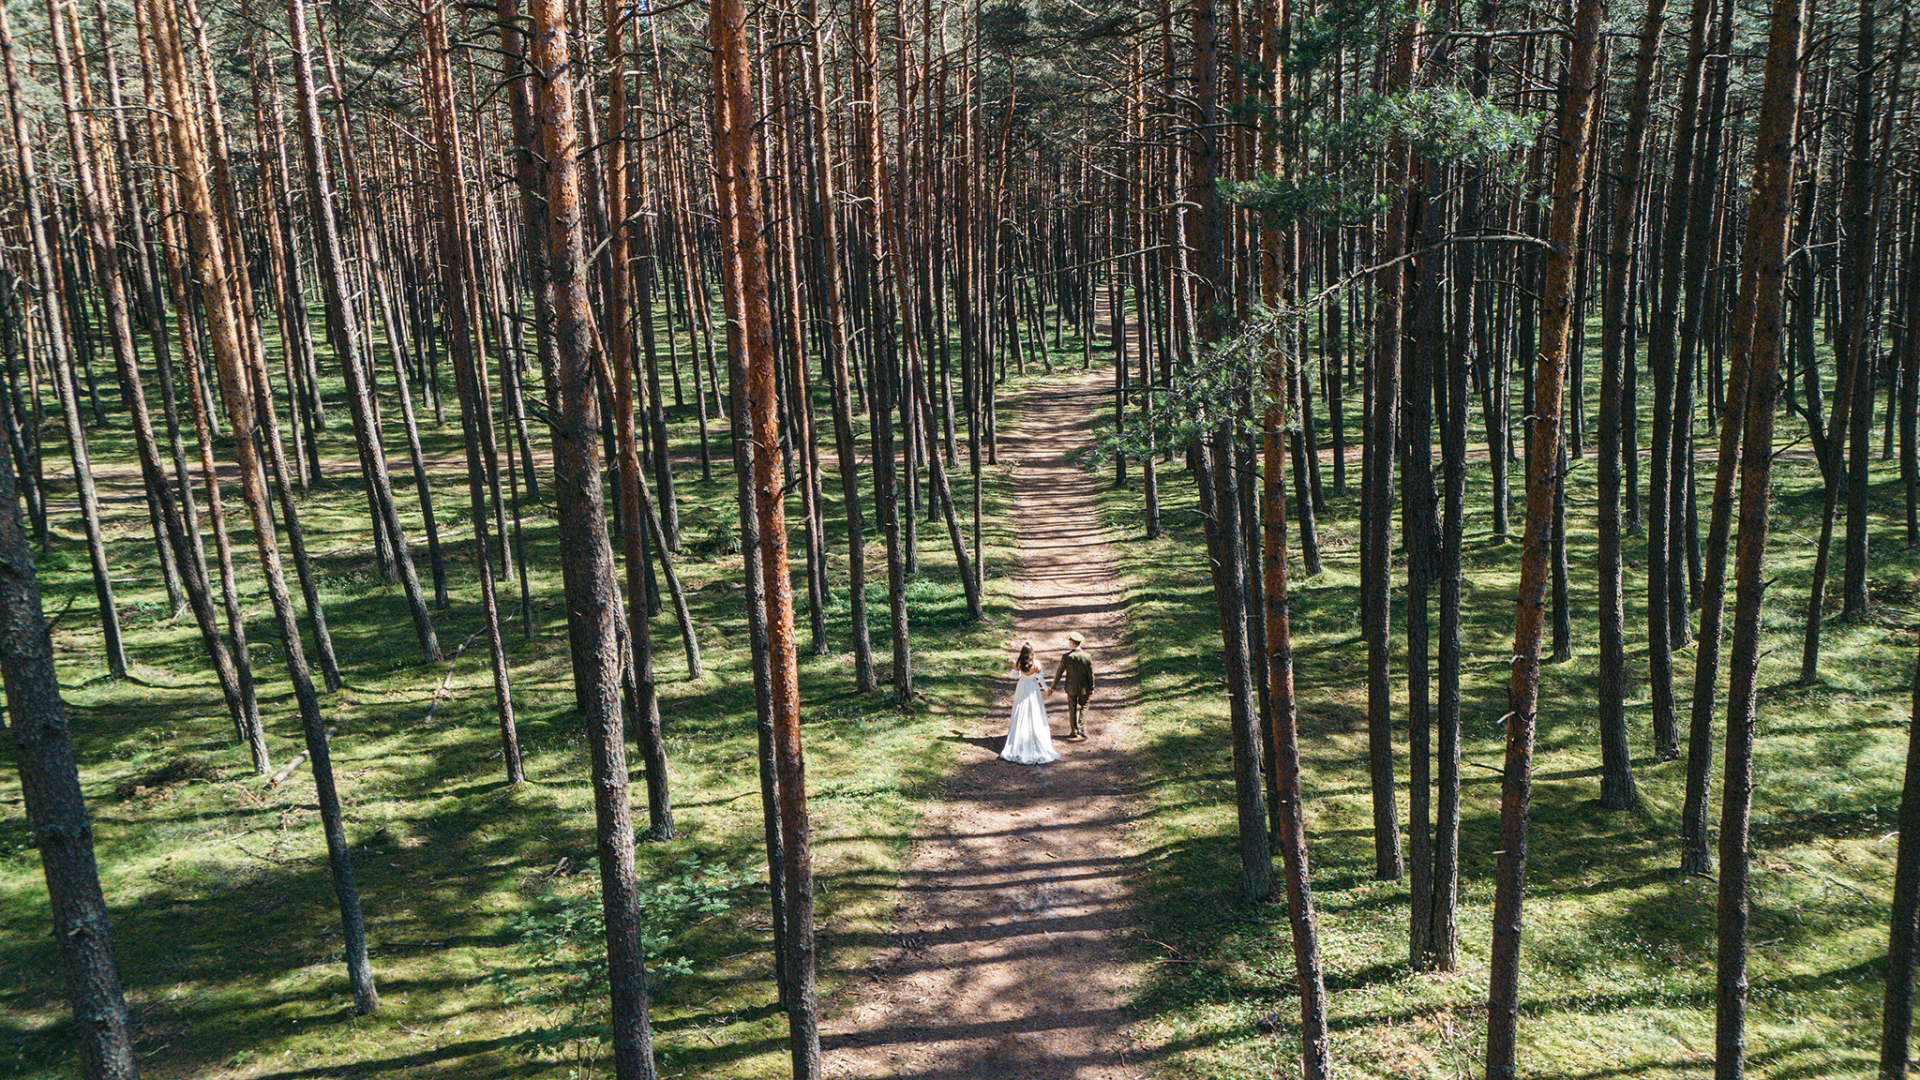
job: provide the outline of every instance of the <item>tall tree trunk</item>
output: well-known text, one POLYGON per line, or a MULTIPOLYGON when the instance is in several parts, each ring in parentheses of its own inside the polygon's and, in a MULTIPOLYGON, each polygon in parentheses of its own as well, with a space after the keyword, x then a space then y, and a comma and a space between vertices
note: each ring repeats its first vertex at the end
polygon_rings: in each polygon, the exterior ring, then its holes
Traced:
POLYGON ((1876 65, 1875 48, 1877 0, 1860 0, 1858 13, 1857 48, 1848 161, 1840 210, 1839 300, 1844 309, 1836 355, 1840 373, 1827 443, 1834 458, 1834 473, 1826 482, 1821 529, 1806 616, 1801 672, 1803 684, 1817 681, 1823 609, 1838 498, 1843 492, 1848 500, 1843 575, 1843 621, 1864 616, 1866 604, 1865 576, 1868 439, 1872 399, 1872 335, 1875 250, 1878 232, 1875 210, 1880 179, 1873 152, 1876 65), (1847 452, 1844 465, 1836 459, 1843 445, 1847 452), (1837 474, 1846 469, 1844 482, 1837 474))
POLYGON ((256 446, 258 396, 251 384, 250 354, 234 289, 240 278, 226 219, 216 209, 198 105, 190 99, 182 36, 171 3, 143 3, 161 72, 180 203, 193 235, 192 253, 203 293, 209 345, 217 366, 255 541, 298 703, 342 924, 347 967, 357 1011, 364 1014, 380 1007, 368 957, 363 918, 330 759, 329 736, 309 671, 297 619, 283 573, 263 464, 256 446))
POLYGON ((1439 259, 1440 207, 1434 205, 1432 171, 1424 160, 1418 167, 1413 213, 1420 249, 1436 249, 1410 262, 1407 273, 1413 314, 1402 334, 1405 392, 1402 403, 1402 440, 1397 454, 1404 483, 1401 505, 1401 529, 1406 551, 1406 632, 1409 804, 1407 857, 1410 893, 1408 950, 1409 964, 1417 969, 1424 965, 1432 897, 1431 805, 1432 785, 1430 586, 1433 569, 1429 555, 1435 549, 1432 449, 1433 366, 1437 359, 1439 259))
MULTIPOLYGON (((1713 858, 1708 826, 1713 711, 1717 698, 1727 548, 1742 425, 1738 417, 1722 417, 1700 605, 1699 629, 1691 698, 1687 755, 1687 779, 1683 805, 1681 867, 1684 873, 1704 874, 1711 871, 1713 858)), ((1687 255, 1690 276, 1696 263, 1705 268, 1710 230, 1698 220, 1688 222, 1687 255)), ((1712 125, 1705 140, 1707 151, 1695 172, 1694 185, 1712 186, 1715 166, 1711 159, 1717 151, 1712 125)), ((1747 365, 1741 363, 1728 372, 1729 402, 1736 410, 1744 408, 1747 365)), ((1724 46, 1731 38, 1731 0, 1720 8, 1716 46, 1724 46)), ((1679 540, 1674 538, 1669 595, 1662 603, 1672 606, 1679 578, 1679 540)), ((1706 97, 1715 105, 1724 97, 1725 70, 1716 73, 1706 97)), ((1690 379, 1683 371, 1676 401, 1688 401, 1690 379)), ((1677 537, 1682 524, 1677 514, 1670 524, 1677 537)), ((1677 463, 1672 476, 1679 476, 1682 463, 1677 463)), ((1683 496, 1688 504, 1694 502, 1690 491, 1683 496)), ((1694 205, 1695 218, 1701 215, 1702 206, 1694 205)), ((1676 417, 1691 414, 1676 407, 1676 417)))
POLYGON ((1920 952, 1920 657, 1916 658, 1912 690, 1912 705, 1905 776, 1898 821, 1899 829, 1890 926, 1887 975, 1884 997, 1879 1080, 1905 1080, 1909 1073, 1910 1046, 1913 1022, 1913 989, 1917 956, 1920 952))
MULTIPOLYGON (((180 255, 188 249, 186 228, 173 211, 176 201, 170 184, 156 184, 159 238, 152 274, 163 277, 175 311, 201 476, 208 500, 208 517, 212 523, 224 616, 244 710, 257 725, 259 712, 249 655, 247 634, 236 581, 232 550, 212 450, 213 428, 207 398, 199 389, 206 381, 198 329, 189 300, 189 286, 180 255)), ((143 78, 143 103, 155 162, 165 167, 169 160, 164 114, 158 105, 160 77, 143 5, 135 5, 134 12, 143 78)), ((195 562, 205 565, 202 539, 196 524, 197 513, 180 433, 170 365, 162 363, 159 372, 181 499, 193 545, 195 562)), ((165 341, 164 318, 159 318, 156 341, 165 341)), ((164 362, 169 351, 156 344, 156 355, 164 362)))
POLYGON ((1283 483, 1284 462, 1279 445, 1285 418, 1278 403, 1271 404, 1265 442, 1267 476, 1264 504, 1266 508, 1265 555, 1269 697, 1271 722, 1269 767, 1279 807, 1275 842, 1280 850, 1295 966, 1295 985, 1300 999, 1303 1076, 1308 1080, 1325 1080, 1332 1075, 1326 994, 1311 884, 1301 785, 1298 720, 1294 688, 1285 541, 1286 501, 1283 483))
MULTIPOLYGON (((1296 341, 1286 357, 1267 358, 1267 400, 1263 424, 1262 539, 1266 640, 1263 674, 1267 683, 1266 766, 1275 809, 1273 841, 1281 854, 1301 1014, 1301 1069, 1304 1080, 1328 1080, 1331 1072, 1326 990, 1312 892, 1301 785, 1298 720, 1293 671, 1286 541, 1286 503, 1285 470, 1288 391, 1299 385, 1296 341)), ((1283 67, 1283 40, 1290 16, 1287 0, 1269 0, 1261 4, 1260 47, 1272 81, 1269 86, 1277 113, 1261 127, 1260 166, 1270 175, 1280 175, 1282 165, 1278 124, 1288 103, 1288 74, 1283 67)), ((1293 230, 1271 230, 1263 236, 1260 270, 1262 302, 1272 308, 1292 284, 1284 280, 1280 247, 1294 248, 1293 230)), ((1123 337, 1116 335, 1116 363, 1124 368, 1123 337)))
POLYGON ((467 302, 474 289, 474 252, 466 220, 469 204, 455 112, 444 10, 429 4, 424 13, 427 52, 425 78, 440 176, 436 189, 440 206, 443 279, 449 345, 459 391, 475 552, 502 747, 509 785, 520 783, 524 778, 491 559, 486 493, 486 464, 482 454, 480 430, 490 405, 482 388, 472 314, 467 302))
MULTIPOLYGON (((27 823, 42 862, 84 1076, 91 1080, 133 1080, 138 1074, 129 1019, 114 955, 109 917, 96 866, 92 824, 83 797, 74 749, 63 705, 30 542, 18 516, 19 495, 10 450, 0 443, 0 660, 27 823)), ((4 11, 0 9, 0 46, 5 49, 8 83, 17 85, 10 33, 4 11)))
POLYGON ((250 685, 244 689, 220 631, 208 591, 204 560, 194 558, 196 550, 169 483, 146 404, 123 275, 116 247, 116 233, 105 166, 94 159, 92 138, 83 128, 86 118, 76 86, 72 45, 68 43, 67 20, 56 8, 49 7, 49 24, 68 123, 69 140, 82 208, 93 249, 97 283, 103 296, 122 394, 122 407, 128 413, 146 491, 163 528, 162 558, 170 561, 196 620, 238 735, 248 745, 256 774, 265 774, 271 768, 257 707, 252 707, 250 685))
POLYGON ((1905 247, 1904 270, 1906 281, 1906 330, 1903 337, 1901 387, 1899 468, 1905 504, 1905 536, 1909 551, 1920 550, 1920 213, 1914 210, 1916 186, 1909 182, 1907 198, 1909 223, 1905 247))
POLYGON ((622 703, 618 581, 609 540, 600 473, 595 346, 588 288, 575 70, 563 0, 530 0, 529 62, 532 75, 532 109, 544 171, 545 271, 551 298, 555 486, 572 666, 591 758, 598 859, 609 969, 610 1027, 617 1080, 649 1080, 655 1076, 641 935, 622 703))
POLYGON ((629 312, 633 298, 627 223, 631 211, 627 180, 627 52, 623 46, 626 32, 620 0, 611 0, 605 14, 610 71, 608 95, 609 144, 603 178, 609 228, 604 282, 606 310, 601 337, 607 348, 595 358, 611 375, 606 388, 614 412, 620 496, 618 500, 626 590, 627 641, 635 695, 636 740, 645 762, 650 838, 661 842, 674 837, 665 751, 655 677, 646 575, 649 567, 648 530, 642 509, 643 466, 638 439, 629 312))
POLYGON ((333 204, 333 187, 307 38, 305 0, 287 0, 289 35, 300 114, 300 129, 307 157, 309 206, 318 231, 315 246, 321 270, 335 296, 342 347, 341 365, 371 482, 371 509, 394 546, 394 556, 424 659, 435 664, 443 660, 429 609, 417 575, 395 505, 369 379, 371 360, 353 302, 354 289, 346 279, 345 252, 333 204))
POLYGON ((766 247, 763 232, 745 9, 741 0, 713 0, 711 10, 714 44, 714 138, 729 348, 748 377, 735 393, 743 394, 752 431, 735 433, 753 444, 751 486, 766 606, 768 688, 782 840, 785 934, 785 982, 793 1075, 800 1080, 816 1080, 822 1074, 815 975, 812 884, 791 577, 788 559, 782 473, 778 451, 777 355, 773 345, 766 247))
MULTIPOLYGON (((1233 757, 1243 895, 1249 902, 1263 902, 1272 894, 1273 870, 1263 797, 1261 716, 1256 706, 1255 646, 1249 627, 1246 533, 1242 520, 1236 427, 1230 417, 1220 417, 1199 447, 1201 498, 1224 654, 1233 736, 1233 757)), ((1198 207, 1198 343, 1205 349, 1224 339, 1226 313, 1221 309, 1230 301, 1225 260, 1225 213, 1217 188, 1220 166, 1216 24, 1212 0, 1197 0, 1192 15, 1199 124, 1192 137, 1191 199, 1198 207)), ((1231 401, 1215 405, 1222 412, 1236 408, 1231 401)))
POLYGON ((1677 748, 1677 706, 1674 695, 1672 618, 1669 610, 1680 524, 1674 517, 1675 498, 1670 485, 1675 469, 1670 459, 1674 443, 1677 352, 1683 265, 1691 254, 1686 247, 1696 233, 1689 216, 1691 186, 1714 0, 1694 0, 1691 12, 1687 58, 1678 89, 1679 111, 1674 122, 1670 174, 1661 220, 1663 232, 1654 321, 1647 339, 1647 361, 1653 383, 1653 397, 1647 526, 1647 586, 1648 656, 1653 735, 1658 753, 1677 748))
MULTIPOLYGON (((768 877, 778 1003, 783 1010, 793 996, 785 912, 787 901, 785 862, 786 833, 780 800, 780 772, 776 753, 772 711, 772 686, 768 642, 767 576, 762 571, 763 559, 753 466, 756 449, 751 437, 732 440, 748 637, 755 703, 758 762, 762 802, 762 825, 768 865, 768 877)), ((746 353, 740 349, 728 349, 730 422, 733 430, 750 435, 754 426, 748 411, 746 353)))
MULTIPOLYGON (((1384 268, 1379 272, 1374 349, 1368 369, 1367 434, 1363 447, 1362 574, 1363 635, 1367 645, 1367 697, 1368 739, 1376 879, 1395 880, 1403 873, 1392 750, 1391 601, 1393 480, 1400 429, 1400 389, 1403 317, 1409 278, 1405 257, 1411 246, 1411 150, 1405 139, 1397 136, 1388 143, 1386 173, 1389 204, 1378 253, 1384 268)), ((1389 92, 1405 92, 1412 87, 1419 53, 1424 5, 1403 21, 1399 15, 1383 49, 1390 49, 1389 92)))
MULTIPOLYGON (((1481 290, 1472 270, 1477 264, 1472 245, 1455 249, 1455 306, 1453 332, 1444 366, 1445 414, 1442 420, 1442 509, 1438 581, 1439 609, 1435 717, 1437 732, 1435 816, 1429 908, 1424 968, 1451 972, 1457 967, 1457 910, 1459 865, 1461 733, 1461 621, 1470 341, 1475 329, 1473 315, 1481 290)), ((1480 179, 1476 170, 1462 187, 1459 229, 1477 231, 1480 179)))
POLYGON ((1607 279, 1603 303, 1598 480, 1599 494, 1599 723, 1603 766, 1600 801, 1606 809, 1630 809, 1636 801, 1624 704, 1627 681, 1624 622, 1621 502, 1622 430, 1634 405, 1626 389, 1628 296, 1640 200, 1640 182, 1655 61, 1665 18, 1665 0, 1648 0, 1643 17, 1628 110, 1628 126, 1615 186, 1606 255, 1607 279))
POLYGON ((1515 1039, 1519 1013, 1519 965, 1534 743, 1539 697, 1542 631, 1555 501, 1560 485, 1562 379, 1570 350, 1570 327, 1585 209, 1581 197, 1596 97, 1603 0, 1580 0, 1574 15, 1571 47, 1561 99, 1546 261, 1541 294, 1541 322, 1528 459, 1524 541, 1509 696, 1494 904, 1486 1064, 1488 1080, 1509 1080, 1516 1075, 1515 1039))
MULTIPOLYGON (((892 414, 899 404, 894 317, 875 276, 868 279, 877 340, 872 347, 870 402, 874 478, 878 523, 886 537, 893 694, 896 703, 907 706, 913 698, 909 614, 905 599, 907 538, 902 532, 892 414)), ((887 183, 877 81, 878 49, 874 0, 858 0, 853 5, 854 82, 855 170, 867 211, 868 270, 874 275, 885 274, 889 238, 885 210, 887 183)))
MULTIPOLYGON (((57 942, 60 948, 84 1076, 92 1080, 130 1080, 138 1076, 129 1019, 114 956, 108 910, 100 886, 91 821, 83 797, 75 753, 63 705, 30 542, 19 516, 20 497, 11 450, 0 442, 0 664, 27 822, 42 861, 57 942)), ((11 99, 18 104, 20 91, 9 22, 0 6, 0 49, 11 99)), ((15 105, 15 134, 21 134, 20 113, 15 105)))
MULTIPOLYGON (((88 444, 78 398, 71 348, 62 311, 66 298, 41 193, 41 183, 25 112, 26 105, 14 73, 10 33, 6 39, 11 121, 29 242, 35 268, 42 325, 53 365, 53 378, 61 406, 99 611, 109 674, 117 679, 126 677, 126 658, 98 506, 98 500, 88 444)), ((85 325, 76 313, 75 326, 85 325)))
POLYGON ((1748 366, 1743 419, 1729 411, 1723 423, 1743 422, 1739 535, 1735 574, 1734 628, 1729 655, 1730 677, 1721 824, 1718 924, 1715 1073, 1718 1080, 1738 1080, 1745 1075, 1745 1016, 1747 1003, 1748 849, 1753 783, 1753 755, 1765 566, 1778 369, 1783 338, 1784 284, 1794 168, 1793 147, 1797 129, 1807 26, 1807 0, 1774 0, 1755 147, 1755 168, 1743 255, 1739 311, 1733 342, 1732 367, 1748 366))

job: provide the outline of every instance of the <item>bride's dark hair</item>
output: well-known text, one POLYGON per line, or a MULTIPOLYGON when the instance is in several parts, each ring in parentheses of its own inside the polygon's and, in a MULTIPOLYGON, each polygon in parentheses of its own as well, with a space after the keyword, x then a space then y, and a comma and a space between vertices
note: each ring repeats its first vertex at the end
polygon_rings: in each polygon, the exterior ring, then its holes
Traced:
POLYGON ((1024 673, 1036 670, 1033 657, 1033 650, 1031 644, 1026 644, 1021 648, 1016 664, 1018 670, 1024 673))

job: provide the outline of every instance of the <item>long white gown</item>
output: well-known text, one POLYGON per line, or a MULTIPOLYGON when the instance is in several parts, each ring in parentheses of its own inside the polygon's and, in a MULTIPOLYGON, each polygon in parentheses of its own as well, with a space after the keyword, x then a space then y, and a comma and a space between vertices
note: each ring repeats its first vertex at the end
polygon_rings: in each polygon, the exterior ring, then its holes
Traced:
POLYGON ((1016 688, 1007 735, 1001 757, 1010 762, 1031 765, 1051 763, 1060 757, 1053 748, 1044 699, 1048 684, 1042 674, 1021 674, 1016 688))

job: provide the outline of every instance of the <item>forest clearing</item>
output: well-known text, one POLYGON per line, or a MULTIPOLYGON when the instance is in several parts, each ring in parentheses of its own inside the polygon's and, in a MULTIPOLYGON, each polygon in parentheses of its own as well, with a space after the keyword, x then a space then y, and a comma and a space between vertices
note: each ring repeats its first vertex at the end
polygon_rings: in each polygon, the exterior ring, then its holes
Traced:
POLYGON ((7 0, 0 8, 7 118, 0 165, 0 624, 0 1077, 1101 1078, 1907 1077, 1920 906, 1920 48, 1899 0, 1495 3, 1244 0, 589 4, 578 0, 7 0))

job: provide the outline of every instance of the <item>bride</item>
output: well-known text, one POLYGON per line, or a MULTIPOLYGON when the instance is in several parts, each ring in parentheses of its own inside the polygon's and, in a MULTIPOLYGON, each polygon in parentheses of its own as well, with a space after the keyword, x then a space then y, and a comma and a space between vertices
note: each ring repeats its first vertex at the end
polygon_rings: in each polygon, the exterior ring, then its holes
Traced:
POLYGON ((1020 676, 1015 691, 1010 721, 1001 758, 1015 763, 1032 765, 1056 762, 1059 756, 1053 748, 1044 699, 1048 687, 1030 644, 1023 646, 1016 663, 1016 675, 1020 676))

